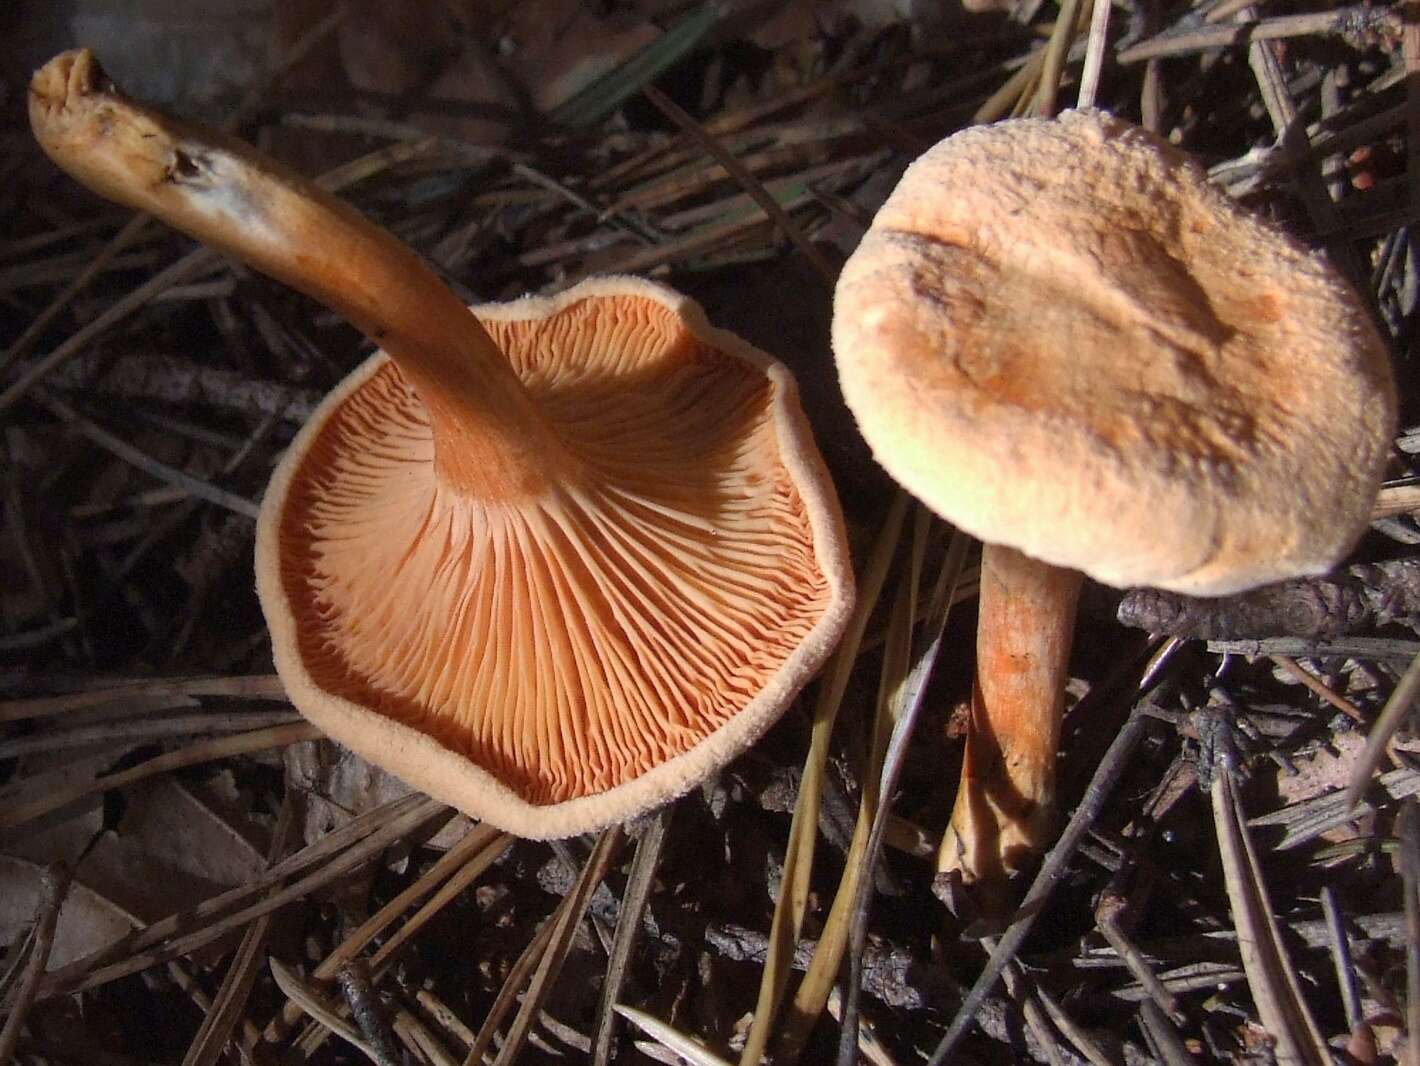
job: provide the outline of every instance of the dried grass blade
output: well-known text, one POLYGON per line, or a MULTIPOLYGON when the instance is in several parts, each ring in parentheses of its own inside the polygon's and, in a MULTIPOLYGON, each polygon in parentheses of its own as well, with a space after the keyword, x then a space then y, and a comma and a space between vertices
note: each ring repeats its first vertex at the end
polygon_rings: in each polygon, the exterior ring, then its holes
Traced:
POLYGON ((837 272, 757 178, 712 135, 676 104, 652 85, 648 84, 643 89, 644 94, 664 114, 690 135, 724 168, 786 236, 818 273, 830 291, 836 282, 837 272))
POLYGON ((1040 79, 1034 103, 1034 113, 1047 118, 1055 117, 1061 78, 1076 31, 1081 12, 1081 0, 1061 0, 1060 6, 1051 36, 1045 49, 1040 70, 1040 79))
MULTIPOLYGON (((849 940, 854 906, 862 883, 871 883, 873 872, 868 866, 867 855, 870 831, 881 802, 880 785, 882 766, 892 729, 900 709, 900 697, 908 672, 912 622, 916 609, 916 596, 926 538, 926 511, 918 505, 908 571, 899 578, 890 615, 870 739, 870 750, 862 772, 862 791, 857 818, 837 889, 810 963, 794 995, 772 1055, 775 1062, 796 1062, 810 1033, 824 1011, 829 994, 836 981, 849 940)), ((855 1032, 850 1054, 857 1054, 855 1032)))
MULTIPOLYGON (((482 846, 416 911, 371 956, 368 964, 375 981, 381 980, 397 953, 436 915, 504 854, 515 838, 481 825, 459 844, 469 843, 470 850, 482 842, 482 846)), ((335 976, 346 961, 388 926, 389 922, 446 875, 448 867, 440 859, 437 877, 434 869, 399 895, 363 924, 312 972, 315 977, 325 980, 335 976)), ((310 1058, 324 1041, 324 1032, 317 1027, 302 1034, 297 1044, 303 1058, 310 1058)), ((286 1023, 298 1020, 288 1008, 273 1019, 267 1029, 265 1040, 278 1041, 286 1031, 286 1023)))
POLYGON ((340 853, 326 865, 259 901, 158 947, 141 952, 90 972, 76 982, 73 990, 83 990, 107 983, 192 952, 225 934, 342 878, 375 859, 385 848, 411 834, 432 820, 451 816, 452 810, 427 799, 424 804, 340 853))
POLYGON ((1153 999, 1147 998, 1141 1001, 1138 1020, 1139 1026, 1165 1066, 1194 1066, 1196 1060, 1188 1051, 1169 1017, 1153 999))
POLYGON ((661 809, 648 821, 636 847, 620 909, 603 985, 597 1030, 593 1040, 593 1066, 607 1066, 610 1060, 612 1039, 614 1034, 616 1001, 620 996, 627 968, 642 926, 643 916, 653 884, 674 806, 661 809))
MULTIPOLYGON (((896 1061, 877 1035, 875 1027, 865 1018, 860 1017, 857 1047, 862 1059, 872 1066, 897 1066, 896 1061)), ((838 987, 831 991, 827 1004, 827 1010, 830 1016, 841 1023, 843 1015, 843 1002, 838 987)))
POLYGON ((339 1016, 335 1008, 298 977, 291 969, 277 959, 273 957, 268 960, 271 972, 281 992, 316 1021, 359 1050, 378 1066, 397 1066, 381 1058, 375 1048, 364 1040, 354 1027, 339 1016))
POLYGON ((1372 506, 1371 515, 1372 520, 1420 511, 1420 485, 1407 484, 1383 487, 1377 494, 1372 506))
POLYGON ((612 827, 601 834, 576 883, 553 914, 541 926, 510 971, 464 1060, 464 1066, 482 1066, 503 1018, 523 987, 523 981, 532 975, 523 1002, 495 1061, 498 1065, 513 1061, 530 1031, 546 991, 559 970, 574 932, 596 887, 604 877, 621 836, 620 827, 612 827))
POLYGON ((553 110, 549 117, 554 125, 575 127, 591 125, 610 114, 626 100, 688 54, 717 23, 721 13, 721 4, 713 1, 702 4, 628 60, 553 110))
POLYGON ((135 719, 106 722, 89 726, 57 730, 46 730, 0 741, 0 760, 40 752, 48 754, 96 744, 115 745, 146 741, 185 739, 246 732, 256 729, 298 723, 301 717, 294 709, 285 711, 238 712, 233 714, 202 712, 196 714, 167 716, 160 713, 135 719))
POLYGON ((383 973, 383 968, 405 943, 456 897, 500 858, 514 842, 515 838, 505 833, 497 833, 422 906, 371 956, 371 967, 383 973))
POLYGON ((1092 0, 1088 41, 1081 75, 1077 106, 1082 109, 1094 107, 1108 38, 1108 28, 1111 0, 1092 0))
POLYGON ((1334 888, 1327 884, 1321 888, 1320 896, 1326 923, 1328 943, 1337 975, 1348 1030, 1354 1032, 1363 1019, 1359 989, 1348 935, 1334 888))
MULTIPOLYGON (((1154 59, 1265 41, 1307 36, 1323 36, 1339 33, 1346 25, 1369 19, 1378 35, 1395 33, 1398 17, 1388 14, 1381 19, 1373 18, 1373 9, 1365 7, 1336 7, 1326 11, 1261 19, 1254 17, 1228 25, 1218 25, 1230 13, 1221 5, 1209 12, 1203 27, 1182 32, 1172 28, 1119 52, 1116 61, 1123 65, 1154 59)), ((1254 0, 1228 6, 1234 15, 1253 6, 1254 0)))
POLYGON ((223 696, 258 699, 286 699, 285 690, 276 674, 228 677, 201 677, 142 680, 54 696, 34 697, 0 702, 0 723, 50 716, 89 708, 117 700, 154 696, 223 696))
POLYGON ((400 1009, 396 1015, 393 1024, 395 1034, 405 1043, 408 1048, 433 1066, 460 1066, 460 1060, 452 1055, 441 1042, 418 1017, 407 1010, 400 1009))
POLYGON ((553 931, 548 945, 529 983, 519 1010, 512 1023, 493 1066, 510 1066, 517 1061, 533 1024, 566 959, 576 928, 583 918, 594 891, 606 876, 623 837, 623 832, 619 824, 602 831, 571 893, 567 896, 553 921, 553 931))
POLYGON ((816 842, 823 777, 831 734, 870 616, 877 601, 898 542, 909 498, 899 491, 889 507, 871 555, 858 584, 858 603, 832 662, 820 682, 810 742, 790 828, 781 881, 781 888, 770 930, 768 950, 753 1018, 739 1066, 758 1066, 791 972, 793 955, 806 911, 816 842))
MULTIPOLYGON (((341 942, 312 972, 313 979, 321 981, 333 979, 342 965, 352 959, 399 916, 442 883, 501 836, 497 830, 481 825, 473 828, 418 879, 382 907, 341 942)), ((267 1026, 263 1038, 267 1042, 276 1042, 299 1017, 299 1011, 292 1006, 278 1013, 267 1026)))
MULTIPOLYGON (((271 913, 256 918, 246 929, 211 1006, 182 1061, 182 1066, 214 1066, 239 1022, 256 977, 262 952, 273 918, 271 913)), ((293 792, 288 790, 279 815, 268 856, 268 868, 275 864, 289 845, 292 829, 295 825, 293 792)))
POLYGON ((544 952, 553 932, 556 915, 555 911, 553 916, 544 921, 510 970, 464 1060, 464 1066, 484 1066, 487 1051, 491 1046, 504 1017, 544 952))
MULTIPOLYGON (((871 827, 862 864, 863 874, 856 885, 850 910, 849 951, 849 977, 844 1004, 839 1052, 840 1065, 852 1066, 859 1041, 859 1001, 872 890, 872 871, 876 869, 890 817, 891 807, 909 740, 913 732, 924 695, 938 657, 945 628, 956 595, 970 538, 954 530, 929 602, 926 645, 894 693, 896 721, 882 761, 877 806, 871 817, 871 827)), ((921 561, 920 550, 925 546, 928 512, 919 506, 912 570, 912 589, 918 586, 921 561)), ((909 621, 916 616, 915 598, 908 614, 909 621)), ((863 811, 867 811, 867 795, 865 790, 863 811)))
POLYGON ((333 856, 337 859, 360 847, 360 843, 387 831, 391 824, 402 824, 405 817, 418 810, 427 819, 439 806, 419 795, 411 795, 391 802, 351 822, 278 864, 256 883, 237 887, 205 901, 190 909, 159 920, 46 975, 43 991, 46 995, 62 991, 72 991, 92 973, 116 960, 127 959, 182 932, 196 929, 245 904, 277 883, 333 856))
POLYGON ((322 734, 314 725, 301 722, 205 741, 160 755, 122 771, 102 775, 90 781, 81 781, 53 790, 44 796, 12 805, 0 812, 0 829, 12 828, 26 823, 92 794, 124 787, 158 774, 203 763, 319 738, 322 734))
POLYGON ((1279 1066, 1329 1066, 1330 1057, 1324 1040, 1308 1008, 1269 903, 1259 863, 1248 834, 1231 767, 1221 764, 1216 770, 1210 793, 1219 848, 1244 971, 1257 1007, 1261 1023, 1276 1041, 1275 1054, 1279 1066))
POLYGON ((929 1061, 929 1066, 945 1066, 959 1042, 976 1023, 976 1015, 1032 928, 1057 883, 1064 877, 1071 858, 1101 811, 1135 746, 1142 740, 1148 719, 1142 700, 1137 699, 1151 688, 1183 642, 1178 638, 1170 638, 1156 647, 1137 685, 1135 707, 1104 754, 1082 798, 1056 843, 1048 852, 1011 925, 1003 933, 985 968, 971 988, 929 1061))
POLYGON ((727 1061, 717 1056, 692 1037, 682 1033, 651 1015, 638 1009, 623 1005, 616 1005, 615 1010, 652 1037, 656 1042, 692 1066, 732 1066, 727 1061))
POLYGON ((11 1066, 28 1014, 36 999, 54 942, 58 919, 71 879, 71 871, 64 864, 54 864, 45 869, 41 878, 41 892, 38 910, 23 966, 18 972, 17 982, 4 1025, 0 1029, 0 1066, 11 1066))
POLYGON ((1038 48, 1029 54, 1024 64, 1011 75, 973 114, 972 123, 985 124, 996 121, 1013 110, 1017 104, 1028 98, 1029 90, 1039 77, 1045 48, 1038 48))
POLYGON ((1405 893, 1407 1000, 1407 1054, 1408 1066, 1420 1066, 1420 805, 1412 798, 1405 803, 1399 818, 1398 833, 1400 841, 1400 865, 1405 893))
POLYGON ((1032 992, 1055 1027, 1074 1047, 1082 1057, 1094 1066, 1118 1066, 1117 1061, 1106 1053, 1084 1028, 1074 1020, 1056 999, 1043 987, 1036 983, 1032 992))
MULTIPOLYGON (((1292 849, 1314 840, 1323 833, 1352 821, 1375 810, 1371 802, 1363 801, 1354 809, 1347 807, 1345 793, 1339 790, 1250 819, 1248 824, 1253 827, 1279 825, 1285 828, 1284 836, 1273 846, 1278 851, 1292 849)), ((1420 794, 1420 772, 1406 768, 1386 772, 1371 782, 1377 796, 1394 801, 1420 794)))
POLYGON ((1365 746, 1354 768, 1344 795, 1345 809, 1349 811, 1354 809, 1367 789, 1387 750, 1391 739, 1409 714, 1420 691, 1420 654, 1416 654, 1404 672, 1370 732, 1365 746))

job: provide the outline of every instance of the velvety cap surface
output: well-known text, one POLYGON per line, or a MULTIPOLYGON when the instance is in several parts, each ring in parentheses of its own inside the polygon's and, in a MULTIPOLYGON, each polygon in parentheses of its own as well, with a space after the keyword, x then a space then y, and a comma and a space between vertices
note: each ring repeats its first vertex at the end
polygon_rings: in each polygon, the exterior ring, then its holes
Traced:
POLYGON ((770 725, 830 652, 851 607, 851 577, 837 507, 786 371, 733 336, 706 326, 699 307, 663 287, 630 279, 605 279, 555 297, 475 309, 560 437, 586 467, 587 475, 531 501, 487 503, 453 493, 435 481, 431 430, 418 398, 391 361, 376 355, 331 396, 292 447, 266 499, 258 537, 259 586, 281 673, 299 707, 330 734, 433 794, 513 832, 536 837, 568 835, 629 817, 683 791, 744 748, 770 725))
POLYGON ((1218 594, 1329 567, 1363 531, 1395 424, 1395 396, 1385 345, 1345 281, 1322 259, 1229 202, 1183 154, 1149 133, 1099 112, 1066 112, 1056 120, 1026 119, 969 129, 940 143, 911 165, 841 275, 835 299, 833 342, 844 394, 882 466, 934 509, 972 534, 1119 586, 1150 585, 1198 594, 1218 594))

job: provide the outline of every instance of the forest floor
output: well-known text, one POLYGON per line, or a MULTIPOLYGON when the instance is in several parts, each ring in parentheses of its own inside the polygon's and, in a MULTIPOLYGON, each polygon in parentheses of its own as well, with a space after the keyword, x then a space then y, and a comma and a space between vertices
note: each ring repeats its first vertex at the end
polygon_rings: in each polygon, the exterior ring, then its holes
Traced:
POLYGON ((1420 1063, 1420 749, 1404 722, 1420 676, 1416 378, 1408 359, 1420 293, 1420 37, 1407 6, 1220 0, 1007 0, 974 12, 946 2, 450 2, 409 4, 148 0, 130 5, 18 3, 0 20, 0 487, 0 1063, 356 1062, 739 1062, 761 1047, 772 1063, 1420 1063), (318 401, 371 351, 354 329, 306 298, 78 188, 34 146, 24 106, 30 70, 72 44, 89 44, 131 94, 224 125, 344 195, 421 252, 468 303, 559 291, 592 274, 645 274, 695 297, 710 318, 788 363, 841 498, 860 581, 864 627, 758 746, 665 810, 591 838, 521 841, 470 821, 320 736, 286 701, 253 585, 254 515, 274 463, 318 401), (951 531, 902 495, 874 463, 839 395, 828 337, 835 275, 910 160, 964 126, 1073 107, 1082 97, 1189 150, 1225 193, 1319 250, 1368 297, 1392 350, 1402 426, 1370 529, 1338 572, 1264 597, 1195 605, 1087 585, 1075 637, 1059 773, 1060 844, 1005 883, 974 887, 937 875, 936 849, 952 807, 973 668, 977 552, 957 571, 951 531), (876 744, 908 710, 920 713, 904 746, 876 744), (863 858, 874 822, 886 846, 874 865, 863 858))

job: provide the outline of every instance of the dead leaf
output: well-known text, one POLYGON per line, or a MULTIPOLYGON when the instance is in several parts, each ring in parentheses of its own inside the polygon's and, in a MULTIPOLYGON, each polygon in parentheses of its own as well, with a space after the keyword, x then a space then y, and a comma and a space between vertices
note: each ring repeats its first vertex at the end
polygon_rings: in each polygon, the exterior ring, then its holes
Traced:
MULTIPOLYGON (((136 916, 124 910, 76 878, 69 890, 60 913, 49 964, 50 968, 58 968, 119 938, 141 923, 136 916)), ((21 859, 0 854, 0 944, 14 943, 34 919, 40 901, 43 866, 21 859)))
MULTIPOLYGON (((289 783, 307 794, 304 805, 302 830, 304 841, 313 843, 352 819, 376 807, 417 791, 400 779, 327 739, 292 745, 285 749, 284 757, 289 783)), ((444 850, 456 843, 468 832, 472 821, 459 815, 452 819, 428 842, 428 846, 444 850)))

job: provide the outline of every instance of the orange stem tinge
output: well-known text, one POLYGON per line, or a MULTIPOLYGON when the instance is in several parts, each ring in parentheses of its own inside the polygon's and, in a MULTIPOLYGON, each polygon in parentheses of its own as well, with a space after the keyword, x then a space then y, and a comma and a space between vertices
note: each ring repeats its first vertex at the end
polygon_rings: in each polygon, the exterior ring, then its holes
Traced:
POLYGON ((960 870, 966 881, 998 880, 1049 841, 1054 815, 1055 766, 1078 597, 1083 578, 1079 572, 1043 563, 1006 546, 984 545, 977 644, 977 674, 960 784, 949 828, 943 840, 938 865, 942 871, 960 870))
POLYGON ((387 352, 419 394, 432 422, 437 474, 450 488, 490 500, 538 494, 577 465, 525 393, 503 354, 480 323, 416 253, 347 204, 235 138, 175 119, 130 101, 113 88, 87 49, 58 55, 35 74, 30 87, 30 118, 37 140, 54 162, 101 195, 147 213, 307 294, 339 312, 387 352))

